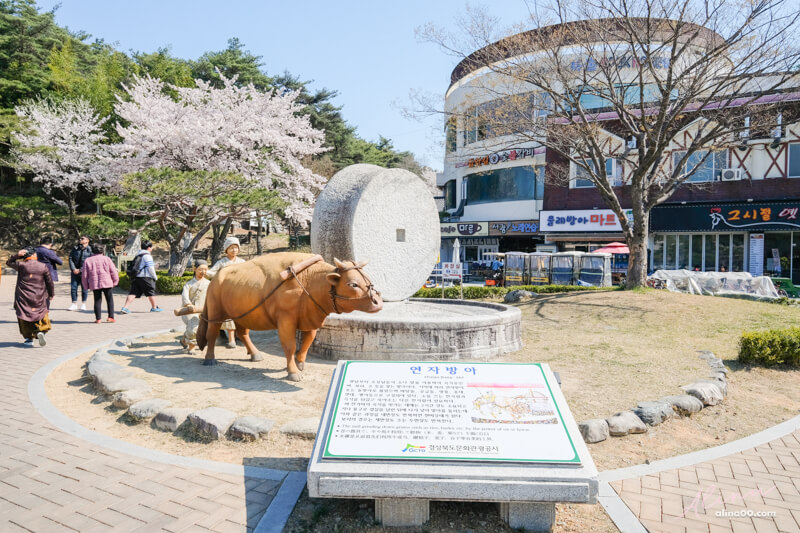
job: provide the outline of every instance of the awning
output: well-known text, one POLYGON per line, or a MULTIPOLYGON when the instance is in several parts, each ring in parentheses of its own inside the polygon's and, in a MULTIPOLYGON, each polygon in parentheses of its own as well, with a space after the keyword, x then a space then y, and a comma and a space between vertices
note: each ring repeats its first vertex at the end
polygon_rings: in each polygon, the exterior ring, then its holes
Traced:
POLYGON ((622 233, 545 233, 545 238, 546 242, 610 242, 624 240, 626 239, 622 233))

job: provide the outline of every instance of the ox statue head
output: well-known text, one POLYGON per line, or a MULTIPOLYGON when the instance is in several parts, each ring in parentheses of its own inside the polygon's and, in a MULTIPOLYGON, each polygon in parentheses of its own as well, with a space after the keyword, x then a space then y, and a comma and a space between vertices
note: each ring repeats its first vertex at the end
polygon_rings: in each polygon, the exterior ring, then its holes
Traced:
POLYGON ((352 261, 344 262, 334 258, 336 270, 326 276, 331 286, 331 295, 336 313, 345 313, 358 310, 363 312, 372 313, 380 311, 383 306, 383 301, 378 291, 376 291, 371 281, 362 269, 368 263, 364 262, 358 263, 352 261))

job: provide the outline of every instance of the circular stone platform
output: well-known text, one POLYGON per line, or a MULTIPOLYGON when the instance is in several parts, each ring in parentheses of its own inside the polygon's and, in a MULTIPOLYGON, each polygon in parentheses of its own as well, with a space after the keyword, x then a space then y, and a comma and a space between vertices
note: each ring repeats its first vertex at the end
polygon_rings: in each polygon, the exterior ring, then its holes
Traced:
POLYGON ((453 300, 412 299, 402 302, 386 302, 381 312, 373 314, 359 312, 329 315, 311 347, 310 354, 323 359, 382 360, 431 360, 490 359, 522 348, 520 333, 520 309, 500 304, 453 300))

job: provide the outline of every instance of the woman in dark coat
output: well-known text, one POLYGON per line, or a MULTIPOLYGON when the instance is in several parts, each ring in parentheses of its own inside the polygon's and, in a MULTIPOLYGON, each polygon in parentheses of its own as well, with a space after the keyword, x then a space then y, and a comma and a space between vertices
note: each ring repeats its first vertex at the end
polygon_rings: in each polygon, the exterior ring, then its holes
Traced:
POLYGON ((33 248, 19 250, 18 254, 10 256, 6 265, 18 272, 14 306, 17 315, 20 332, 25 339, 24 343, 29 346, 33 346, 33 340, 37 339, 40 346, 46 345, 45 333, 51 329, 48 306, 48 301, 54 297, 54 285, 48 269, 46 265, 37 261, 37 255, 33 248))

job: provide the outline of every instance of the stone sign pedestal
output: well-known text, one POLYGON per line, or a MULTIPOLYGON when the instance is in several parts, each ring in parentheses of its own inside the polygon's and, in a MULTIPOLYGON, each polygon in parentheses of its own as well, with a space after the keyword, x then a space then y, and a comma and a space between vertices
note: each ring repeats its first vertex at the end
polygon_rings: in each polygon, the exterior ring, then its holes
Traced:
POLYGON ((512 527, 535 531, 551 531, 555 515, 555 502, 596 503, 598 474, 549 366, 543 364, 367 361, 340 361, 332 380, 308 470, 308 488, 310 497, 355 498, 375 499, 375 519, 386 526, 419 526, 428 520, 430 500, 498 502, 502 518, 512 527))

